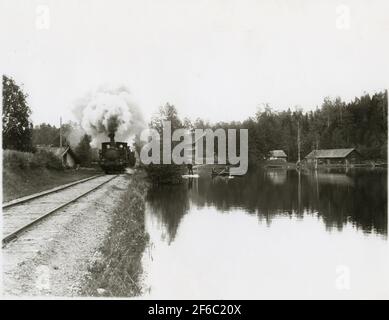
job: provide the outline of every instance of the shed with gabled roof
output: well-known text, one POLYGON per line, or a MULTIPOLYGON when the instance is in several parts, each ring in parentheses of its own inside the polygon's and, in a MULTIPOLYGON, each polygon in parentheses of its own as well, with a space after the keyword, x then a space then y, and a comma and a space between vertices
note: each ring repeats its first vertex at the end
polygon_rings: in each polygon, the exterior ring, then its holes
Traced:
POLYGON ((287 157, 286 153, 282 150, 271 150, 269 153, 268 161, 269 160, 278 160, 287 161, 287 157))
POLYGON ((343 148, 341 149, 326 149, 314 150, 309 153, 305 158, 308 163, 313 163, 340 164, 350 164, 359 162, 361 159, 359 152, 354 148, 343 148))

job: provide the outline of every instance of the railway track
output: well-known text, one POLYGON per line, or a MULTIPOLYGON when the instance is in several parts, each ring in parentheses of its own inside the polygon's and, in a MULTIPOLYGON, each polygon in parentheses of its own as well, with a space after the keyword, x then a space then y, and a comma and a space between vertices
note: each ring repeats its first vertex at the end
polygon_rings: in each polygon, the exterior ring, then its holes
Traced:
POLYGON ((73 203, 109 182, 119 176, 117 175, 112 176, 106 175, 98 175, 69 184, 44 192, 7 203, 3 205, 3 232, 2 245, 3 247, 8 243, 16 238, 26 231, 67 206, 73 203))

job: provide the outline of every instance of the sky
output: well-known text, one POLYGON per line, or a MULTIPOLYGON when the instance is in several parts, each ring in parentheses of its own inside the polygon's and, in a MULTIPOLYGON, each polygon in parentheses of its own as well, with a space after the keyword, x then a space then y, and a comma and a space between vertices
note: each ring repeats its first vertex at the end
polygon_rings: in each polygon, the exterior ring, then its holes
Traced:
POLYGON ((43 122, 58 124, 60 115, 66 121, 75 119, 72 111, 77 100, 102 85, 126 85, 146 120, 161 106, 168 102, 176 106, 181 117, 201 118, 213 121, 243 120, 255 114, 259 106, 268 103, 276 110, 298 107, 309 111, 320 105, 326 96, 338 96, 347 101, 366 92, 373 93, 389 87, 389 36, 389 1, 367 0, 339 1, 319 0, 315 1, 293 0, 277 1, 245 0, 116 0, 109 1, 71 0, 40 1, 22 0, 0 0, 0 71, 22 84, 33 112, 32 119, 35 124, 43 122))

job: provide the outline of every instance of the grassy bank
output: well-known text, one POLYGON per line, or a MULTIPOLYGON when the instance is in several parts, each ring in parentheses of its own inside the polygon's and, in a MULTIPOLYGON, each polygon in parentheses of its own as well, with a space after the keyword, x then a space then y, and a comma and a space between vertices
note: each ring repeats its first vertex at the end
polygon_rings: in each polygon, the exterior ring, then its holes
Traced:
POLYGON ((144 214, 145 206, 145 199, 147 184, 142 173, 136 173, 128 179, 131 179, 128 189, 122 197, 117 205, 112 211, 112 221, 106 238, 102 246, 89 267, 89 274, 85 282, 83 294, 89 296, 130 297, 141 294, 141 280, 142 268, 141 263, 142 255, 148 240, 148 236, 145 230, 144 214))
POLYGON ((86 169, 74 170, 67 170, 63 169, 60 160, 50 154, 42 152, 33 154, 9 150, 3 150, 3 202, 5 202, 21 197, 49 189, 97 174, 100 171, 86 169))

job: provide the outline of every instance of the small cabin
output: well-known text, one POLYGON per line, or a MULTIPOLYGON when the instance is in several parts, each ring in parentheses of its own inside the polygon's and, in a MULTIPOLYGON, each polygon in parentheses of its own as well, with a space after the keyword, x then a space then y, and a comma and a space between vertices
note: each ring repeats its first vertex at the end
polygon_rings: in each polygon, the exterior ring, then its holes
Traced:
POLYGON ((359 163, 361 160, 361 156, 358 151, 354 148, 348 148, 344 149, 328 149, 314 150, 307 155, 305 159, 308 164, 324 164, 329 165, 338 164, 342 164, 346 165, 359 163))
POLYGON ((288 161, 287 160, 287 156, 286 153, 282 150, 271 150, 269 153, 268 160, 280 160, 284 162, 288 161))
POLYGON ((62 165, 65 167, 70 168, 75 168, 79 162, 76 155, 70 146, 63 147, 59 147, 47 146, 40 145, 36 146, 38 150, 43 150, 47 152, 51 152, 53 154, 62 161, 62 165))

